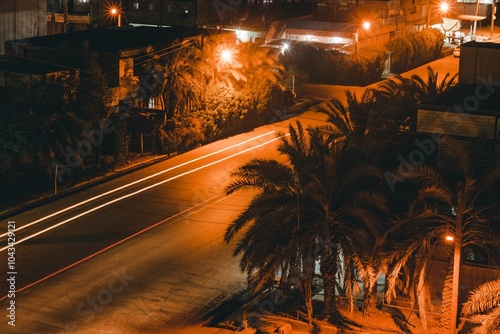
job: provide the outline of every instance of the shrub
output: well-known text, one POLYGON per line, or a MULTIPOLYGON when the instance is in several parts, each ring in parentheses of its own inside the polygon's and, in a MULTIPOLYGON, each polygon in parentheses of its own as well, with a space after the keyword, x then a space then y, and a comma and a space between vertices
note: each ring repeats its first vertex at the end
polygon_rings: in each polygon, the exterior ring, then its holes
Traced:
POLYGON ((386 44, 386 49, 392 51, 392 61, 391 68, 393 73, 401 73, 413 68, 420 66, 439 57, 441 53, 444 37, 440 31, 436 29, 425 29, 419 32, 411 32, 397 37, 393 39, 386 44))
POLYGON ((364 86, 370 84, 379 80, 384 69, 385 53, 383 49, 365 49, 357 55, 349 54, 336 50, 326 50, 320 49, 307 45, 295 45, 292 53, 288 53, 281 58, 287 68, 294 67, 300 68, 304 71, 311 82, 327 84, 335 84, 364 86))

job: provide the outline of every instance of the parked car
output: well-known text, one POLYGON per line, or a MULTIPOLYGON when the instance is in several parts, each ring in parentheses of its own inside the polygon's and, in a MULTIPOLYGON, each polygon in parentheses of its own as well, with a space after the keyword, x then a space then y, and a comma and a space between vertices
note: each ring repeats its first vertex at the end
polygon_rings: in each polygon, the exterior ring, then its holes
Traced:
POLYGON ((459 57, 460 55, 460 45, 459 45, 455 47, 453 51, 454 58, 455 57, 459 57))

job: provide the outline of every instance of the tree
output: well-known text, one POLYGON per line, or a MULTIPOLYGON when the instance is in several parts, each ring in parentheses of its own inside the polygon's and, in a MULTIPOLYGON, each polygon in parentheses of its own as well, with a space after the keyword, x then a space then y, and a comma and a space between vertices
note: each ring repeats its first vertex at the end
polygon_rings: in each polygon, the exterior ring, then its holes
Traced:
POLYGON ((92 144, 91 148, 94 153, 94 168, 100 168, 101 153, 105 134, 102 126, 104 120, 107 120, 110 115, 110 109, 108 106, 110 103, 111 95, 108 89, 105 78, 97 63, 96 55, 85 49, 76 53, 73 58, 79 58, 81 63, 79 65, 79 77, 76 106, 78 107, 78 116, 87 122, 87 130, 91 130, 86 134, 91 138, 92 144))
POLYGON ((417 93, 417 100, 422 101, 440 94, 452 87, 456 84, 456 80, 458 76, 458 73, 451 75, 450 73, 446 73, 442 80, 438 82, 439 73, 434 71, 430 66, 427 66, 427 81, 424 81, 420 76, 416 75, 412 75, 411 80, 416 83, 417 93))
POLYGON ((470 320, 474 323, 480 325, 474 328, 473 333, 478 334, 486 333, 489 334, 500 330, 500 279, 498 279, 493 281, 487 282, 474 289, 470 295, 467 301, 464 305, 462 311, 465 316, 471 317, 470 320))
POLYGON ((319 257, 325 292, 325 314, 332 323, 339 319, 335 299, 335 290, 339 287, 338 274, 344 276, 346 290, 352 303, 358 277, 362 277, 367 289, 371 288, 369 270, 370 265, 365 261, 373 252, 378 231, 377 224, 380 220, 380 213, 385 211, 385 200, 379 193, 364 188, 380 175, 380 171, 366 163, 361 163, 354 169, 352 163, 356 157, 355 153, 346 149, 342 141, 338 141, 327 132, 320 128, 308 128, 306 133, 299 122, 296 128, 290 125, 290 136, 281 138, 278 151, 288 159, 288 164, 273 160, 254 159, 241 167, 232 175, 238 178, 227 187, 227 194, 244 189, 254 189, 259 191, 248 207, 226 230, 225 241, 229 242, 245 225, 250 225, 234 252, 235 256, 241 254, 240 268, 249 273, 258 270, 259 282, 263 283, 280 269, 283 278, 300 280, 306 299, 309 321, 312 315, 311 289, 314 261, 319 257))
POLYGON ((150 96, 160 98, 161 104, 165 109, 168 120, 195 109, 200 99, 201 90, 201 86, 196 76, 197 65, 199 60, 199 49, 193 46, 181 46, 171 54, 154 56, 152 64, 148 64, 149 72, 156 74, 155 80, 160 82, 152 87, 154 88, 150 96))
MULTIPOLYGON (((445 236, 449 233, 454 237, 454 247, 458 247, 458 263, 460 263, 460 254, 466 251, 475 254, 486 254, 493 261, 498 261, 498 235, 492 227, 499 204, 489 200, 492 194, 491 189, 500 178, 500 168, 494 165, 479 175, 475 174, 468 156, 464 151, 457 148, 453 150, 458 158, 459 173, 444 178, 435 168, 424 165, 409 167, 399 172, 400 177, 417 185, 417 193, 406 214, 399 216, 391 232, 395 245, 390 256, 391 269, 388 274, 388 289, 385 297, 389 300, 396 295, 396 287, 404 273, 404 291, 411 291, 419 308, 421 319, 426 329, 425 304, 428 299, 428 289, 425 281, 427 268, 435 246, 440 245, 445 248, 445 236)), ((452 300, 451 291, 454 277, 450 274, 453 261, 451 259, 443 290, 442 305, 442 312, 439 325, 440 332, 449 332, 451 315, 450 310, 452 303, 458 303, 458 300, 452 300)))
POLYGON ((86 124, 79 114, 76 102, 79 76, 77 71, 65 71, 46 76, 39 81, 33 81, 28 88, 30 92, 23 106, 28 114, 27 121, 29 128, 29 144, 28 153, 33 160, 35 167, 42 163, 46 166, 50 166, 50 162, 55 158, 60 161, 65 161, 69 157, 75 167, 83 166, 82 161, 77 153, 73 154, 81 134, 86 124))

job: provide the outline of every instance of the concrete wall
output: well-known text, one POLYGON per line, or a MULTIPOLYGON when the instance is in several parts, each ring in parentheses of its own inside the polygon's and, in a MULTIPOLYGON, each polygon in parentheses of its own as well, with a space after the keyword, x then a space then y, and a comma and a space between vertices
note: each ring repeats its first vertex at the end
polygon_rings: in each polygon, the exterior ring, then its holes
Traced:
POLYGON ((20 39, 36 36, 42 36, 47 34, 46 10, 47 10, 46 0, 0 0, 0 55, 5 54, 5 42, 9 40, 20 39))
MULTIPOLYGON (((483 283, 494 280, 500 277, 500 274, 498 270, 477 266, 473 266, 465 264, 462 264, 460 268, 459 299, 460 304, 465 302, 470 292, 483 283)), ((431 297, 432 301, 435 306, 440 306, 442 295, 442 291, 444 284, 448 262, 444 261, 431 261, 431 268, 427 277, 431 292, 431 297)))
POLYGON ((461 45, 459 68, 459 83, 464 84, 476 84, 481 83, 481 78, 485 79, 488 82, 500 82, 500 67, 498 61, 500 58, 500 45, 495 43, 487 43, 469 42, 461 45))

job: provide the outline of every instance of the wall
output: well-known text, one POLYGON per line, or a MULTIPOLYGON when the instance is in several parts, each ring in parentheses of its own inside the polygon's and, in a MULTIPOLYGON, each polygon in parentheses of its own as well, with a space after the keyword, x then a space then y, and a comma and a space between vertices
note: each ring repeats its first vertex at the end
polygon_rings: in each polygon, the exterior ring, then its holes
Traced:
POLYGON ((479 43, 474 41, 466 43, 461 46, 459 68, 459 83, 464 84, 475 84, 480 83, 481 78, 485 79, 489 82, 500 82, 500 67, 498 64, 498 60, 500 57, 500 44, 494 43, 479 43))
POLYGON ((47 9, 46 0, 0 0, 0 55, 5 54, 5 42, 10 40, 27 38, 37 36, 42 36, 47 34, 46 9, 47 9))

